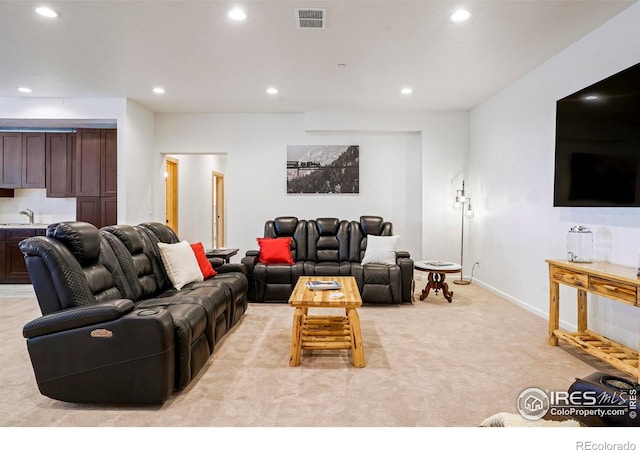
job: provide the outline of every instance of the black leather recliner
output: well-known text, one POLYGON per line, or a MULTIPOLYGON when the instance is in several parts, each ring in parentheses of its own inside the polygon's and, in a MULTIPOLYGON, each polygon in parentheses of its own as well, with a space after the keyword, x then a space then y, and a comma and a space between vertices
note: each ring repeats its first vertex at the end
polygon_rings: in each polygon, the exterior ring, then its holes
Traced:
MULTIPOLYGON (((80 403, 124 403, 161 404, 174 392, 184 389, 205 364, 219 340, 246 310, 246 275, 242 272, 227 276, 232 285, 245 287, 240 300, 229 295, 236 289, 225 286, 217 276, 201 282, 188 284, 179 291, 174 289, 163 271, 157 248, 158 237, 148 227, 120 225, 99 230, 92 225, 81 222, 67 222, 48 226, 46 237, 28 238, 20 243, 43 316, 25 324, 23 331, 40 393, 54 399, 80 403)), ((170 236, 173 232, 162 224, 154 224, 162 234, 170 236)))
POLYGON ((259 262, 259 251, 253 250, 247 251, 241 262, 247 267, 249 280, 254 289, 248 300, 258 302, 272 301, 286 302, 300 276, 354 276, 364 303, 395 304, 404 302, 411 303, 413 299, 413 263, 407 251, 396 251, 396 263, 392 265, 374 264, 360 264, 367 248, 367 235, 386 236, 393 236, 392 224, 377 216, 361 216, 359 221, 348 221, 335 218, 320 218, 313 220, 303 220, 288 216, 266 221, 264 237, 272 238, 281 237, 292 237, 291 247, 294 264, 266 264, 259 262))
POLYGON ((274 220, 266 221, 264 228, 264 238, 291 237, 291 253, 294 264, 273 264, 267 265, 259 261, 259 251, 249 250, 241 262, 247 269, 250 286, 249 300, 258 299, 262 301, 278 301, 288 298, 291 292, 291 286, 295 285, 299 277, 304 274, 304 264, 307 259, 307 224, 305 220, 299 220, 294 217, 279 217, 274 220))

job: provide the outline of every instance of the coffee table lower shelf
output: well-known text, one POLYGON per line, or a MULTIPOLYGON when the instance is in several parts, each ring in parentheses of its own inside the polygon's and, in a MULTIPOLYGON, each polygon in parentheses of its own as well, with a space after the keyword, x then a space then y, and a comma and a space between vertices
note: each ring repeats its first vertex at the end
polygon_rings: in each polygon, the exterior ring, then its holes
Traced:
POLYGON ((588 330, 573 332, 568 332, 560 330, 554 330, 553 333, 558 339, 584 351, 589 354, 598 358, 616 368, 634 377, 635 380, 640 380, 640 371, 639 369, 640 357, 638 352, 630 348, 609 339, 595 332, 588 330))
POLYGON ((347 316, 305 316, 303 324, 302 339, 301 349, 352 349, 351 331, 347 316))

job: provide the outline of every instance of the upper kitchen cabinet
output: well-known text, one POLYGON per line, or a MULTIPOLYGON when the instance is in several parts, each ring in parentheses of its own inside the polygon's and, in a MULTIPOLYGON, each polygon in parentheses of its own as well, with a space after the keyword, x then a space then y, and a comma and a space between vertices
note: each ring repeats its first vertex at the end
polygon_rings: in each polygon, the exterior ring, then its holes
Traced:
POLYGON ((30 133, 6 132, 0 134, 0 188, 45 188, 45 144, 44 133, 30 133))
POLYGON ((76 168, 75 172, 76 196, 80 197, 117 196, 117 129, 78 129, 76 135, 76 168))
POLYGON ((22 171, 21 188, 46 188, 45 163, 45 133, 22 133, 22 171))
POLYGON ((76 196, 81 197, 96 197, 100 196, 101 190, 101 129, 78 129, 76 135, 76 161, 75 172, 76 196))
POLYGON ((21 171, 22 153, 22 133, 6 132, 8 133, 0 133, 0 187, 5 188, 21 188, 21 171))
POLYGON ((101 132, 101 184, 100 195, 104 197, 110 197, 117 196, 117 129, 103 129, 101 132))
POLYGON ((98 228, 117 223, 117 129, 78 129, 76 134, 75 151, 76 156, 75 175, 77 204, 76 219, 94 224, 98 228))
POLYGON ((46 133, 45 137, 46 159, 46 197, 61 198, 75 197, 75 133, 46 133))

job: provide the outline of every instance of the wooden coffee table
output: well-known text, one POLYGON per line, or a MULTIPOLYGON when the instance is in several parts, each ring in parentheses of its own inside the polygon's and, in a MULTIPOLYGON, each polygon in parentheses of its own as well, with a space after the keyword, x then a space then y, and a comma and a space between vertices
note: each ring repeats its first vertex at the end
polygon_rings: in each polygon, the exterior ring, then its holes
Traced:
POLYGON ((301 276, 298 281, 289 299, 289 304, 296 308, 294 312, 290 356, 290 367, 300 366, 303 349, 314 350, 329 350, 344 349, 351 350, 353 366, 361 368, 365 366, 365 362, 359 317, 356 308, 360 307, 362 302, 357 285, 353 277, 319 277, 301 276), (312 290, 305 286, 308 281, 330 281, 337 281, 342 287, 338 290, 312 290), (319 315, 309 315, 309 308, 345 308, 345 316, 319 315), (342 293, 341 298, 332 298, 331 294, 342 293))

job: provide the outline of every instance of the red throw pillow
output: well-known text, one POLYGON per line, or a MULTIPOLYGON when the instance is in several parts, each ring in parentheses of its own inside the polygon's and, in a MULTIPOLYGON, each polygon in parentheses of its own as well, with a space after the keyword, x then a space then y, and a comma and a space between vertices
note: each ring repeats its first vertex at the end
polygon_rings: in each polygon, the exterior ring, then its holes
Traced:
POLYGON ((203 244, 200 242, 196 243, 190 244, 198 262, 198 264, 205 280, 212 277, 216 275, 217 273, 213 268, 210 261, 207 258, 204 249, 203 244))
POLYGON ((292 237, 288 237, 286 238, 257 238, 257 241, 260 248, 259 258, 259 262, 266 264, 288 264, 293 265, 294 263, 290 248, 292 237))

